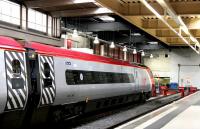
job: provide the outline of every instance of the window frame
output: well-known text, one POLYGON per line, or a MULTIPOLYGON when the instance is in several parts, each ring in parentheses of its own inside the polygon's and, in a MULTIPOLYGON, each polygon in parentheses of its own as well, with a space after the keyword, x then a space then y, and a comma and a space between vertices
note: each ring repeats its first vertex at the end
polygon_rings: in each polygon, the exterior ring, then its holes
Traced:
POLYGON ((135 81, 134 74, 128 73, 123 73, 109 72, 97 71, 93 71, 75 70, 67 69, 65 72, 65 76, 66 84, 69 85, 78 85, 95 84, 104 84, 127 83, 135 83, 135 81), (80 74, 84 75, 83 76, 83 80, 80 79, 80 74), (129 79, 132 78, 134 79, 129 79))
MULTIPOLYGON (((11 26, 16 28, 20 28, 21 24, 21 5, 19 3, 12 1, 7 1, 4 0, 0 2, 6 2, 10 4, 17 5, 16 7, 18 8, 19 13, 19 17, 13 17, 11 13, 11 15, 5 14, 3 14, 1 8, 0 9, 1 10, 0 13, 1 17, 4 15, 8 15, 10 19, 11 18, 19 20, 19 23, 18 24, 14 24, 17 22, 10 22, 10 20, 6 21, 7 20, 0 19, 0 23, 2 23, 4 25, 11 26)), ((12 9, 11 6, 10 9, 12 9)), ((14 12, 16 11, 15 9, 14 12)))
POLYGON ((12 67, 12 73, 15 75, 21 75, 22 70, 21 66, 21 62, 17 59, 13 59, 11 63, 12 67), (17 69, 16 70, 16 66, 19 66, 17 69), (17 72, 14 71, 19 71, 17 72), (16 63, 15 64, 15 62, 16 62, 16 63), (18 65, 16 65, 16 64, 17 64, 18 65))

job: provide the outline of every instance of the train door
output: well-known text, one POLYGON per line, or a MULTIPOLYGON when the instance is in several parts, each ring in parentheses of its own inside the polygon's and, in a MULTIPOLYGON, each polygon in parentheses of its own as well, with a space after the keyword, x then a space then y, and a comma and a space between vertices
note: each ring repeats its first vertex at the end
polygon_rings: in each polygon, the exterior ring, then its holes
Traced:
POLYGON ((52 56, 48 56, 38 55, 39 63, 40 78, 41 92, 42 90, 39 104, 39 106, 43 106, 51 104, 53 104, 53 103, 55 99, 56 93, 55 80, 54 63, 53 58, 52 56))
POLYGON ((28 91, 27 74, 26 67, 25 52, 7 51, 4 52, 5 60, 6 79, 7 87, 7 100, 5 108, 5 111, 20 109, 24 109, 25 108, 28 96, 28 91))

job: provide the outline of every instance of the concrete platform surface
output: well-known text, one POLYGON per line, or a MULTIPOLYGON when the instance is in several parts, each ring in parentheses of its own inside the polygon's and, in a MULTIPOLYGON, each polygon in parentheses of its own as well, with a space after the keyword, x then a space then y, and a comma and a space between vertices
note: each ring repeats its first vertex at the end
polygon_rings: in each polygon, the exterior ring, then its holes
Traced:
POLYGON ((197 92, 184 98, 174 102, 161 108, 154 111, 138 118, 131 121, 127 123, 116 128, 117 129, 200 129, 200 91, 197 92))

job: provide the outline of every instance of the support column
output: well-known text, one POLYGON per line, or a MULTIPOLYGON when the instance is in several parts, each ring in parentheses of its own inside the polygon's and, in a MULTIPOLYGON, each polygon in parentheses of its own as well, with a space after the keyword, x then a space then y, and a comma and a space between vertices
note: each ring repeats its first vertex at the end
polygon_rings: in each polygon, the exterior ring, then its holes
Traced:
POLYGON ((20 12, 21 10, 20 15, 21 15, 20 20, 20 25, 21 29, 26 30, 27 30, 28 26, 28 9, 23 5, 21 5, 21 9, 20 12))

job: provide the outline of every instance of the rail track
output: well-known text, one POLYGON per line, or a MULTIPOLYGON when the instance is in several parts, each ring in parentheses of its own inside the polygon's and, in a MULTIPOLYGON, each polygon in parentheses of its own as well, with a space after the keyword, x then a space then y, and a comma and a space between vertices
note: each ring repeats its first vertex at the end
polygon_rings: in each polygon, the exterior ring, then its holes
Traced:
POLYGON ((105 129, 114 128, 127 122, 145 114, 164 106, 177 100, 181 98, 181 94, 179 93, 176 94, 164 97, 161 97, 149 100, 144 103, 128 104, 124 105, 120 105, 114 108, 110 108, 94 112, 82 115, 79 116, 69 120, 66 120, 58 124, 54 125, 55 128, 64 129, 105 129))

